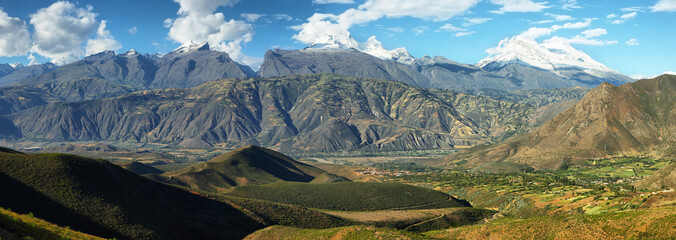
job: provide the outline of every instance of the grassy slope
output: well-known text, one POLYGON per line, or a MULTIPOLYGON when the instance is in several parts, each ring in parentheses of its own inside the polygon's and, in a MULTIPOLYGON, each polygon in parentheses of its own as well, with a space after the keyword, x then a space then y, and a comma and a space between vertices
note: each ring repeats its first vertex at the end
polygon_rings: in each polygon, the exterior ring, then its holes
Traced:
POLYGON ((34 217, 30 214, 18 214, 4 208, 0 208, 0 239, 11 239, 15 238, 28 239, 80 239, 89 240, 104 239, 98 237, 72 230, 68 227, 61 227, 38 218, 34 217))
POLYGON ((661 208, 596 215, 577 215, 547 216, 524 219, 504 219, 484 224, 450 229, 427 233, 430 237, 449 239, 672 239, 676 238, 676 219, 675 208, 661 208))
POLYGON ((306 164, 298 162, 282 154, 266 148, 251 145, 240 148, 218 156, 207 162, 196 164, 181 170, 166 173, 162 175, 169 183, 186 186, 198 190, 214 192, 222 192, 233 186, 266 184, 281 181, 309 182, 314 181, 332 182, 333 181, 348 181, 345 179, 335 175, 329 174, 322 170, 306 164))
POLYGON ((384 239, 382 240, 397 239, 401 240, 418 239, 429 239, 426 237, 405 231, 386 228, 380 228, 364 226, 354 226, 326 229, 319 230, 315 229, 303 229, 281 226, 273 226, 258 231, 246 237, 247 240, 275 240, 308 239, 315 239, 319 240, 328 239, 357 240, 384 239))
POLYGON ((192 194, 186 191, 149 180, 124 170, 120 167, 103 160, 96 160, 72 155, 58 154, 22 154, 0 153, 0 206, 13 209, 19 213, 32 212, 36 216, 58 225, 69 226, 76 230, 104 237, 143 239, 155 238, 174 239, 182 239, 190 237, 209 238, 235 238, 242 237, 264 226, 229 205, 192 194))
POLYGON ((229 195, 247 198, 260 199, 312 208, 335 210, 353 211, 395 209, 415 209, 457 207, 463 207, 469 205, 444 193, 424 188, 395 183, 361 183, 349 182, 317 184, 281 182, 272 184, 257 186, 245 186, 233 188, 229 195))

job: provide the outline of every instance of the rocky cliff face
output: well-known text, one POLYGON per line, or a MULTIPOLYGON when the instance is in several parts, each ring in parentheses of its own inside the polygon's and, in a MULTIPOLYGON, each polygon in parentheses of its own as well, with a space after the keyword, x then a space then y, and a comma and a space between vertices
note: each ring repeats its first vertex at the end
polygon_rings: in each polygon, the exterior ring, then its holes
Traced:
POLYGON ((578 103, 545 124, 535 132, 508 140, 504 143, 489 147, 476 148, 450 156, 448 160, 452 162, 463 159, 470 161, 470 164, 477 164, 483 161, 496 162, 504 161, 527 164, 539 168, 553 168, 573 162, 590 158, 618 155, 629 155, 646 154, 656 156, 669 155, 676 141, 676 75, 665 75, 652 79, 646 79, 616 87, 606 82, 591 91, 578 103))
POLYGON ((102 139, 177 143, 184 147, 211 147, 217 145, 239 145, 245 143, 253 143, 285 149, 316 151, 331 151, 351 149, 378 149, 395 150, 445 148, 473 145, 486 142, 486 137, 473 121, 460 113, 450 104, 429 91, 390 81, 364 79, 331 75, 314 75, 310 76, 263 79, 235 79, 214 81, 189 89, 177 89, 144 91, 113 98, 93 101, 70 103, 55 103, 24 110, 7 116, 25 138, 59 140, 93 140, 102 139))

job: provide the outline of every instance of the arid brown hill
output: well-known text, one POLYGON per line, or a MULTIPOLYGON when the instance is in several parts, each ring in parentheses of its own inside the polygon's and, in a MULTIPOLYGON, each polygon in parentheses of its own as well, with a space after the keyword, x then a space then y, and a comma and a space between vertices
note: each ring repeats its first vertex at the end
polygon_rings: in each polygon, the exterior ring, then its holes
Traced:
POLYGON ((582 100, 535 131, 528 134, 513 138, 503 143, 492 146, 480 146, 448 156, 448 164, 465 160, 470 167, 489 162, 506 162, 530 165, 536 168, 552 169, 570 163, 589 158, 620 155, 635 155, 644 154, 652 156, 675 156, 676 142, 676 75, 663 75, 652 79, 646 79, 616 87, 606 83, 590 91, 582 100))

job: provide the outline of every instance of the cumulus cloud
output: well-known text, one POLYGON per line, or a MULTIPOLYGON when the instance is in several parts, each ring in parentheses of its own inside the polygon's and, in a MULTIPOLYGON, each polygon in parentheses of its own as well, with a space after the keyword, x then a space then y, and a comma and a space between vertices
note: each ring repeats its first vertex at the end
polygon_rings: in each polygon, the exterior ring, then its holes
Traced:
POLYGON ((491 11, 491 12, 499 14, 510 12, 539 12, 551 6, 546 6, 547 2, 534 2, 530 0, 490 0, 491 3, 498 5, 502 5, 502 7, 498 10, 491 11))
POLYGON ((653 12, 676 12, 676 0, 660 0, 653 6, 649 8, 651 8, 653 12))
POLYGON ((626 22, 628 20, 633 18, 637 16, 637 12, 632 12, 630 13, 624 14, 618 17, 620 18, 611 22, 614 24, 622 24, 626 22))
POLYGON ((65 64, 79 59, 84 53, 81 46, 84 42, 97 28, 96 14, 92 12, 92 7, 82 8, 78 8, 73 4, 69 2, 59 1, 46 8, 39 9, 36 13, 30 15, 30 22, 34 27, 33 39, 34 43, 32 50, 41 55, 50 58, 53 63, 58 64, 65 64))
POLYGON ((315 4, 330 4, 334 3, 341 4, 353 4, 354 2, 354 0, 313 0, 312 2, 315 4))
POLYGON ((180 7, 178 13, 181 14, 192 14, 205 15, 210 14, 217 10, 218 7, 223 6, 232 6, 240 0, 174 0, 174 2, 179 3, 180 7))
POLYGON ((242 44, 249 42, 253 39, 254 32, 251 24, 245 22, 232 19, 226 21, 226 19, 223 13, 213 13, 219 6, 233 6, 238 0, 173 0, 180 5, 177 19, 166 19, 163 25, 169 29, 168 38, 180 44, 190 41, 203 42, 208 42, 213 49, 227 53, 235 60, 248 65, 255 65, 260 63, 263 59, 249 57, 242 53, 242 44))
POLYGON ((618 17, 618 15, 616 14, 610 14, 605 17, 609 19, 610 19, 618 17))
POLYGON ((19 56, 24 55, 31 49, 31 39, 25 22, 17 18, 11 17, 0 8, 0 32, 3 34, 0 34, 0 56, 4 57, 19 56))
POLYGON ((636 46, 640 45, 638 40, 634 38, 632 38, 628 40, 624 43, 628 46, 636 46))
POLYGON ((86 47, 86 56, 109 50, 116 50, 121 49, 122 45, 114 39, 111 33, 106 29, 106 25, 107 21, 106 20, 102 20, 98 28, 97 33, 97 37, 94 39, 88 39, 86 47))
POLYGON ((436 21, 443 21, 464 13, 477 4, 481 0, 368 0, 364 3, 356 8, 351 8, 338 15, 332 14, 316 13, 308 19, 306 23, 291 28, 300 32, 293 36, 293 38, 303 43, 309 44, 321 42, 333 42, 338 41, 353 42, 350 37, 349 28, 355 25, 375 21, 382 18, 392 18, 411 17, 436 21))

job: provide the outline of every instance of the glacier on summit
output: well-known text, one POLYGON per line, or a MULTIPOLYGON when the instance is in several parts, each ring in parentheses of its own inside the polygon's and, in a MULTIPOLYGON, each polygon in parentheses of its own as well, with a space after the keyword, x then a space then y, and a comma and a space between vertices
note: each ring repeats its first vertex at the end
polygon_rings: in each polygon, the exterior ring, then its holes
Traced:
POLYGON ((518 36, 514 36, 500 41, 497 47, 486 50, 489 56, 479 61, 476 65, 483 68, 499 68, 511 63, 519 63, 550 71, 562 76, 567 76, 566 72, 576 69, 584 72, 590 75, 602 78, 614 75, 620 75, 622 74, 596 61, 585 53, 571 46, 570 43, 563 41, 546 41, 540 44, 534 40, 518 36))
POLYGON ((348 34, 330 34, 316 40, 305 49, 354 49, 368 54, 384 60, 390 60, 410 65, 415 62, 415 58, 409 54, 409 53, 404 47, 388 50, 383 47, 381 42, 377 40, 375 36, 371 36, 366 42, 358 42, 348 34))

